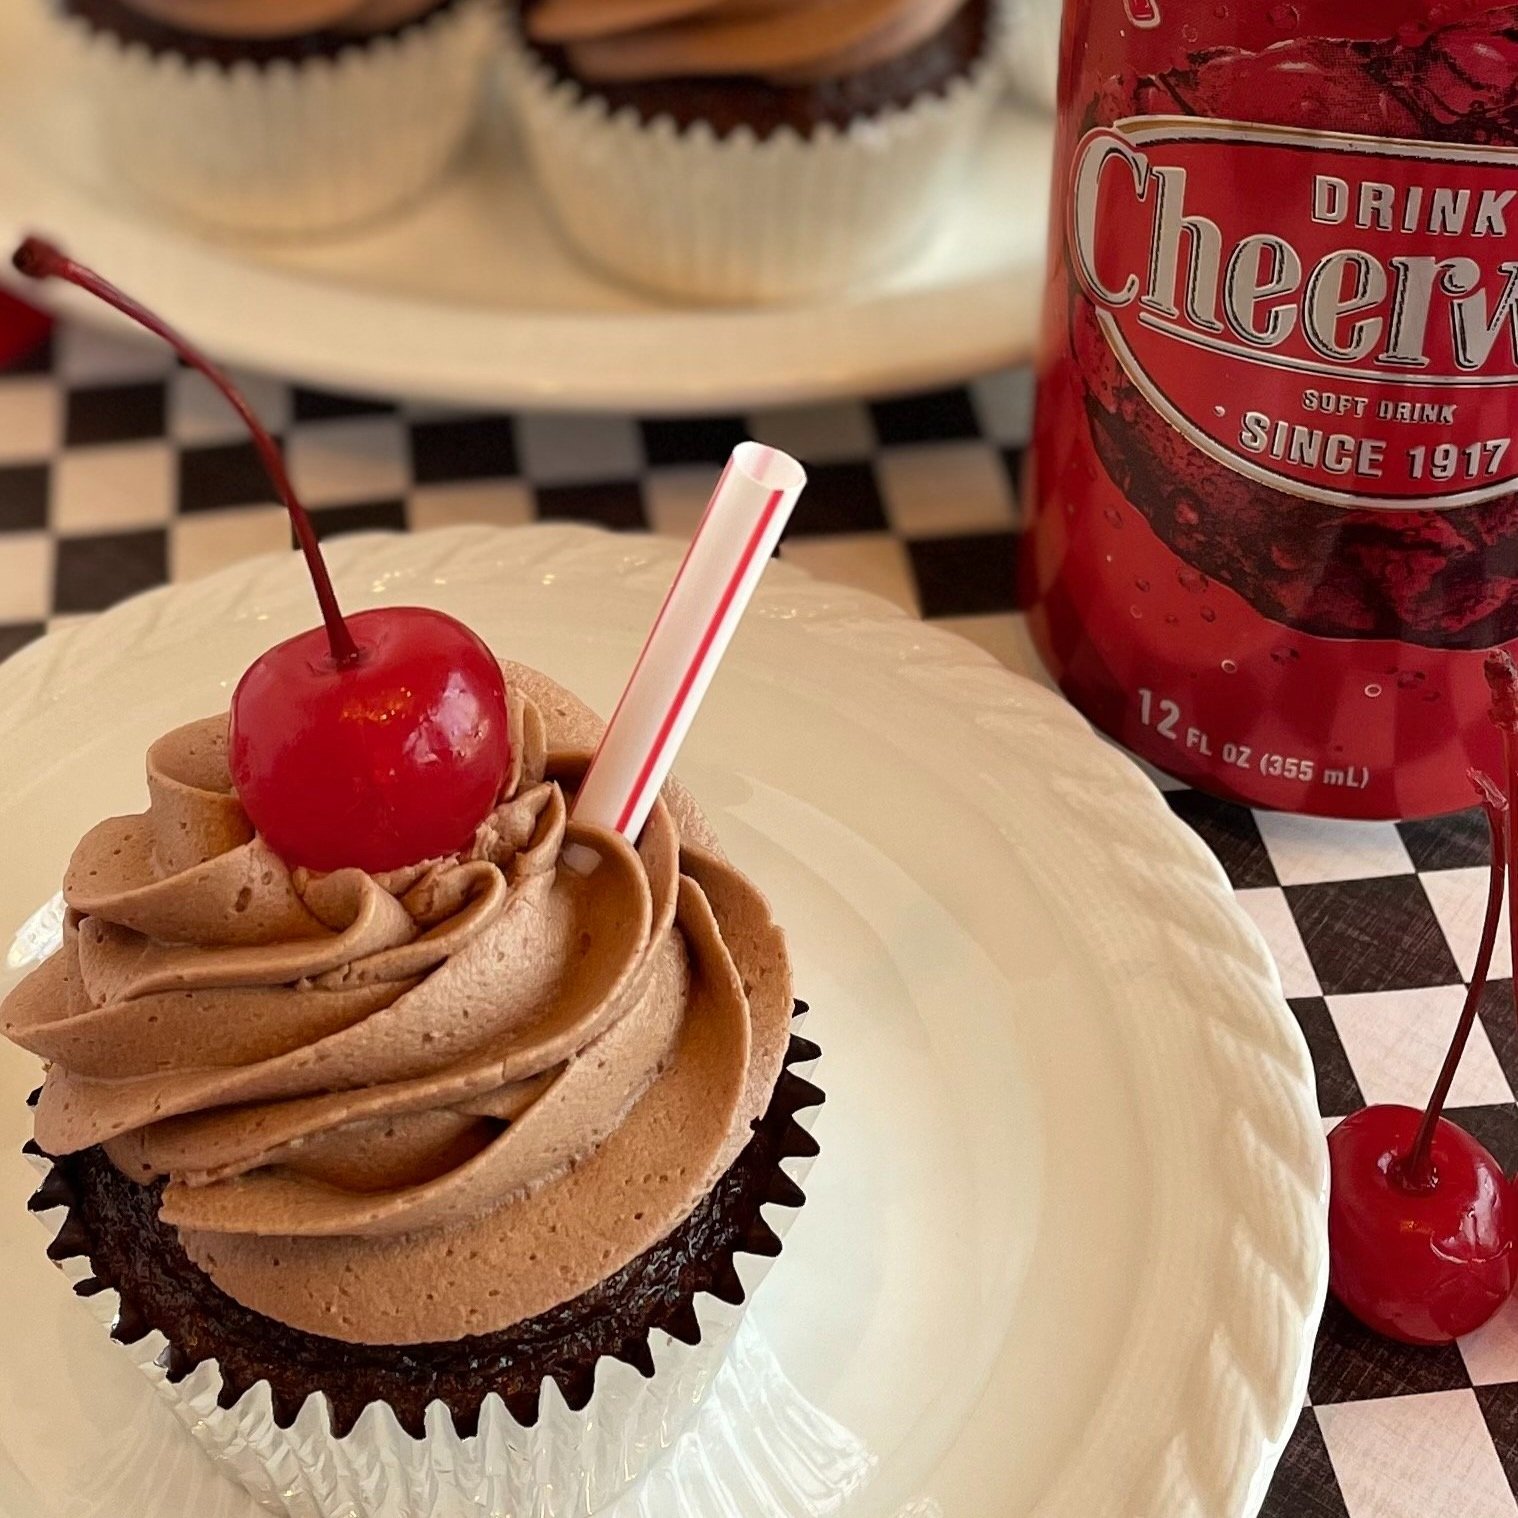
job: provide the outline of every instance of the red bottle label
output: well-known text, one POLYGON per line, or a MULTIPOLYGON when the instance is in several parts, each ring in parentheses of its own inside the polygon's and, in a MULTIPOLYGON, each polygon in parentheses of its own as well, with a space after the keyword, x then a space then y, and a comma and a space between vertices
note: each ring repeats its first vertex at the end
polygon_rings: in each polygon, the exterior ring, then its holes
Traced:
POLYGON ((1032 488, 1034 632, 1067 692, 1100 723, 1153 761, 1205 787, 1265 805, 1349 815, 1417 815, 1469 804, 1468 764, 1493 761, 1479 653, 1518 633, 1518 6, 1305 0, 1232 18, 1226 3, 1077 0, 1068 12, 1051 267, 1032 488))
POLYGON ((1068 242, 1076 278, 1118 360, 1151 405, 1196 448, 1247 478, 1311 501, 1372 508, 1455 506, 1502 496, 1518 481, 1518 458, 1510 434, 1518 375, 1518 259, 1507 257, 1510 220, 1518 223, 1518 152, 1372 140, 1186 117, 1150 117, 1091 130, 1078 145, 1067 194, 1068 242))

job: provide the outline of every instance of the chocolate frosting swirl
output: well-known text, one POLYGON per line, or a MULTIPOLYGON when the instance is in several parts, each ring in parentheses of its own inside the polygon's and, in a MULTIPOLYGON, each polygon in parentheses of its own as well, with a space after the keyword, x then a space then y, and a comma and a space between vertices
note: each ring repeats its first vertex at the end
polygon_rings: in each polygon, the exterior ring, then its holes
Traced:
POLYGON ((59 1155, 100 1143, 129 1176, 167 1179, 162 1212, 211 1279, 244 1305, 299 1329, 360 1343, 423 1343, 500 1330, 580 1294, 656 1242, 691 1212, 747 1142, 781 1071, 793 1001, 785 942, 759 892, 724 859, 688 795, 670 786, 638 843, 569 821, 570 801, 601 727, 585 707, 542 675, 507 664, 517 754, 499 803, 464 853, 382 876, 289 870, 253 831, 229 784, 224 717, 193 723, 161 738, 148 752, 149 811, 101 823, 80 842, 65 878, 65 945, 0 1005, 4 1033, 50 1062, 35 1121, 39 1145, 59 1155))
POLYGON ((246 39, 283 38, 324 31, 373 36, 397 29, 437 6, 437 0, 125 0, 131 9, 156 22, 203 36, 246 39))
POLYGON ((535 42, 566 48, 574 73, 590 82, 642 81, 677 77, 746 76, 791 83, 839 78, 874 67, 913 50, 943 29, 963 5, 964 0, 542 0, 527 11, 527 30, 535 42))

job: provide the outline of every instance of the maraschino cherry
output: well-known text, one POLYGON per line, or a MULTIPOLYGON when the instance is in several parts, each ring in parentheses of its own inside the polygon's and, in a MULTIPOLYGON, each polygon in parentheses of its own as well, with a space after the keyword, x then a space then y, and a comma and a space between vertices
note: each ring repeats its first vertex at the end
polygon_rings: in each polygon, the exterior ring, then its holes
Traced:
POLYGON ((1490 883, 1480 943, 1464 1007, 1453 1040, 1425 1112, 1398 1105, 1373 1105, 1344 1120, 1329 1136, 1331 1190, 1329 1211, 1330 1287, 1341 1302, 1366 1325, 1389 1338, 1422 1345, 1444 1343, 1474 1330, 1492 1318, 1511 1293, 1518 1270, 1518 1202, 1499 1163, 1477 1140, 1441 1115, 1475 1021, 1497 938, 1508 857, 1507 801, 1487 777, 1472 773, 1487 817, 1491 843, 1490 883))
POLYGON ((510 762, 511 740, 503 672, 485 644, 463 624, 437 611, 413 607, 383 608, 343 618, 307 512, 294 494, 279 448, 230 380, 183 337, 128 296, 45 241, 31 237, 14 253, 14 267, 32 279, 60 278, 88 291, 156 334, 221 391, 246 424, 276 490, 286 506, 312 577, 324 625, 279 644, 258 658, 243 677, 232 698, 229 760, 239 799, 260 835, 288 864, 323 871, 352 866, 372 872, 394 869, 455 851, 466 845, 497 799, 510 762))

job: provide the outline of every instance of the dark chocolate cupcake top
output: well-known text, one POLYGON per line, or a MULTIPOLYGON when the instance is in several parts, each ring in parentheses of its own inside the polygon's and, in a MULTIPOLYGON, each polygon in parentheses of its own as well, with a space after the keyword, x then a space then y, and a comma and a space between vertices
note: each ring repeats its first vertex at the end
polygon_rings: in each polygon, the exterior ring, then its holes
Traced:
POLYGON ((128 7, 150 21, 202 36, 245 39, 283 38, 318 32, 339 32, 362 36, 383 34, 400 28, 436 6, 436 0, 124 0, 128 7))
POLYGON ((541 0, 527 9, 527 33, 540 45, 564 48, 575 75, 593 84, 675 78, 730 77, 762 78, 779 83, 803 83, 842 78, 874 68, 909 53, 942 31, 967 0, 541 0))
POLYGON ((789 1033, 793 991, 784 939, 759 892, 722 856, 690 799, 676 788, 656 808, 638 844, 569 820, 570 803, 601 726, 585 707, 543 675, 508 665, 517 753, 499 803, 465 852, 381 876, 289 870, 252 830, 227 777, 224 717, 176 729, 149 750, 149 811, 101 823, 79 844, 65 880, 65 945, 0 1006, 4 1033, 51 1064, 35 1117, 38 1144, 60 1156, 100 1144, 134 1180, 166 1177, 162 1214, 213 1281, 243 1305, 298 1329, 363 1344, 435 1342, 500 1330, 580 1295, 656 1243, 687 1217, 744 1147, 777 1082, 789 1033))

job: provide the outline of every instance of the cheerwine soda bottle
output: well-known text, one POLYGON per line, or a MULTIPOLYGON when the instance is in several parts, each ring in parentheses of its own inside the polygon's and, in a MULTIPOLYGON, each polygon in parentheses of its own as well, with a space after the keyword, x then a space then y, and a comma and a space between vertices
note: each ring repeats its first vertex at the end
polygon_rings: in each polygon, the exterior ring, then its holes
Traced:
POLYGON ((1052 241, 1031 491, 1030 593, 1036 639, 1067 693, 1099 725, 1158 766, 1213 792, 1274 808, 1352 817, 1421 816, 1469 804, 1468 765, 1498 763, 1482 673, 1483 651, 1518 640, 1518 6, 1442 0, 1069 0, 1064 37, 1052 241))

